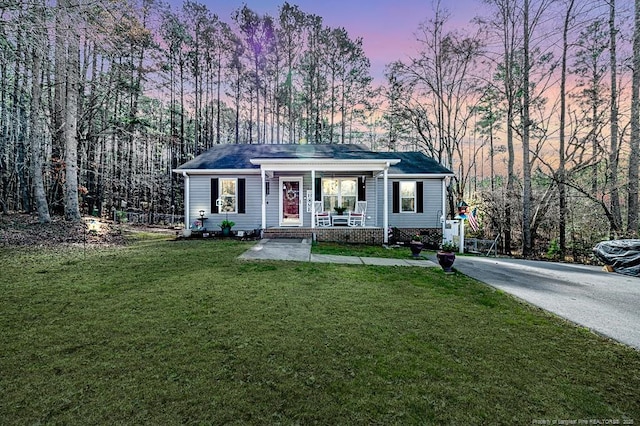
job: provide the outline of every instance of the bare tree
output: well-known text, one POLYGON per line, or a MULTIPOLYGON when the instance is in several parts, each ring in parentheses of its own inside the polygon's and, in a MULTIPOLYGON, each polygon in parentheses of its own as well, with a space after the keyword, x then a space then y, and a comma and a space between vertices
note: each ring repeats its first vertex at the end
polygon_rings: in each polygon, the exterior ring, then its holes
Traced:
POLYGON ((44 127, 40 124, 43 120, 41 114, 42 102, 42 65, 44 53, 43 41, 45 24, 44 19, 44 4, 36 4, 32 13, 34 24, 32 48, 32 77, 29 139, 32 152, 32 163, 33 189, 38 215, 39 223, 49 223, 51 220, 47 201, 43 175, 43 161, 44 155, 42 147, 42 140, 44 137, 44 127))
POLYGON ((627 229, 627 233, 633 236, 637 236, 638 232, 638 185, 639 177, 640 147, 640 0, 635 0, 634 27, 633 39, 632 92, 631 114, 630 123, 631 127, 628 178, 627 229))
POLYGON ((473 66, 479 55, 481 44, 477 35, 465 36, 453 31, 446 31, 446 25, 449 17, 447 12, 437 8, 434 19, 421 25, 420 50, 417 57, 411 59, 408 63, 396 62, 389 68, 388 77, 390 84, 393 84, 395 93, 393 101, 396 109, 395 116, 400 117, 410 124, 420 138, 420 148, 448 167, 455 169, 458 173, 449 187, 449 211, 454 212, 454 202, 464 197, 465 184, 471 169, 470 165, 466 164, 464 154, 469 147, 464 145, 475 110, 474 106, 479 100, 476 77, 473 73, 473 66))
POLYGON ((77 30, 75 17, 81 4, 76 2, 72 4, 72 0, 58 0, 58 12, 61 16, 60 24, 55 30, 62 33, 58 40, 62 43, 56 52, 56 61, 61 63, 59 70, 65 73, 56 75, 56 84, 64 84, 65 90, 64 95, 64 129, 65 153, 64 157, 65 169, 65 219, 72 221, 81 221, 78 196, 78 159, 77 152, 78 142, 77 137, 78 103, 79 90, 78 89, 80 68, 79 63, 79 36, 77 30))
POLYGON ((515 186, 517 179, 515 168, 514 130, 520 92, 520 75, 521 39, 518 34, 518 28, 524 25, 520 19, 520 15, 513 0, 486 0, 486 2, 494 7, 495 11, 494 17, 490 20, 481 22, 496 39, 500 41, 500 50, 499 57, 496 61, 497 77, 499 84, 495 86, 503 98, 506 136, 507 156, 507 178, 504 205, 504 218, 502 226, 504 249, 507 254, 511 254, 513 204, 515 197, 515 186))
POLYGON ((304 37, 304 25, 306 18, 306 14, 299 9, 299 7, 285 2, 280 10, 279 19, 279 30, 277 31, 280 48, 284 57, 286 70, 286 75, 285 82, 281 85, 279 99, 286 107, 286 128, 289 136, 285 139, 292 143, 296 141, 295 121, 296 117, 295 98, 295 79, 294 75, 296 66, 300 59, 299 57, 304 45, 303 41, 304 37))
POLYGON ((566 87, 567 75, 568 37, 569 28, 572 18, 572 12, 575 4, 575 0, 568 0, 563 23, 562 35, 562 49, 560 87, 560 113, 559 136, 559 145, 558 149, 559 161, 557 173, 559 208, 559 216, 558 220, 559 234, 559 242, 560 258, 563 259, 566 251, 566 230, 567 200, 565 182, 565 167, 566 162, 565 153, 565 140, 566 112, 567 108, 566 103, 567 98, 566 87))
POLYGON ((619 147, 618 143, 619 121, 618 91, 617 54, 617 44, 618 30, 616 26, 616 4, 615 0, 607 0, 609 7, 609 28, 610 74, 611 97, 610 106, 610 139, 608 173, 608 182, 610 186, 610 206, 612 220, 610 233, 613 238, 622 228, 621 210, 618 183, 619 147))
MULTIPOLYGON (((266 63, 266 57, 274 47, 274 36, 273 21, 271 17, 267 16, 261 17, 254 12, 245 5, 241 10, 237 11, 234 17, 240 28, 244 36, 248 48, 246 51, 249 56, 252 67, 253 87, 252 89, 255 94, 256 128, 256 143, 261 143, 263 140, 263 133, 260 128, 261 122, 260 114, 261 110, 260 96, 264 91, 264 71, 266 63)), ((250 141, 252 143, 253 133, 251 130, 250 135, 250 141)))
POLYGON ((530 143, 530 130, 531 122, 529 109, 531 100, 530 89, 530 44, 531 30, 529 18, 530 14, 530 4, 529 0, 524 0, 523 13, 523 54, 522 87, 523 96, 522 105, 522 143, 523 185, 523 194, 522 198, 523 212, 522 226, 523 230, 522 252, 525 257, 529 256, 532 250, 531 223, 531 205, 532 201, 531 178, 530 143))

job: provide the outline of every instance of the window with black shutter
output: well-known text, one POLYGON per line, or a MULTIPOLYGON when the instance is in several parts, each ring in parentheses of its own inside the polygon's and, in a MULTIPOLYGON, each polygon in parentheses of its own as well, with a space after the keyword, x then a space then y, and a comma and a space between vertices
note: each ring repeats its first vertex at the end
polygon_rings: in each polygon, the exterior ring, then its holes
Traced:
POLYGON ((395 213, 399 213, 400 211, 400 183, 396 181, 392 182, 392 212, 395 213))
POLYGON ((322 180, 320 177, 316 177, 315 180, 315 189, 314 200, 317 201, 322 201, 322 180))
POLYGON ((217 205, 217 201, 219 197, 219 179, 217 178, 212 178, 211 181, 211 210, 212 214, 216 214, 219 213, 219 206, 217 205))
POLYGON ((211 181, 211 209, 212 213, 246 213, 246 179, 226 178, 213 178, 211 181))
POLYGON ((237 192, 238 198, 238 214, 242 214, 246 213, 246 179, 240 177, 237 182, 238 184, 237 192))
POLYGON ((366 201, 366 181, 365 177, 360 177, 359 176, 357 186, 358 184, 358 201, 366 201))

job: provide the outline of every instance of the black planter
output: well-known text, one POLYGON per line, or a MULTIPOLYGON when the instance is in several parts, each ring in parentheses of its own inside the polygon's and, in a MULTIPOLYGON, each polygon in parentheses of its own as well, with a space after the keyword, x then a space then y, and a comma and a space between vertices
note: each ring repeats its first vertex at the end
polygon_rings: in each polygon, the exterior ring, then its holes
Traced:
POLYGON ((437 253, 437 258, 440 265, 445 273, 453 273, 452 266, 455 260, 455 253, 451 252, 445 252, 441 251, 437 253))
POLYGON ((423 243, 419 242, 413 242, 413 240, 410 244, 410 247, 412 254, 413 257, 418 257, 424 246, 423 243))

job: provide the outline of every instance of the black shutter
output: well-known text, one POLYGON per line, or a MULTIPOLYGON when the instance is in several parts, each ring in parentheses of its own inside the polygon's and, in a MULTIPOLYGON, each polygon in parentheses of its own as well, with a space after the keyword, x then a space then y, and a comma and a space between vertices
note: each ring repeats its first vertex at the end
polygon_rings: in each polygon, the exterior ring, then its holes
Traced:
POLYGON ((396 181, 395 181, 393 182, 392 183, 392 197, 393 203, 392 212, 395 213, 400 213, 400 183, 396 181))
POLYGON ((424 195, 423 182, 419 180, 416 184, 417 209, 417 213, 423 213, 424 211, 424 195))
POLYGON ((321 201, 322 199, 322 188, 321 186, 322 182, 320 177, 316 177, 315 180, 315 189, 314 200, 317 201, 321 201))
POLYGON ((237 187, 238 194, 238 214, 242 214, 246 213, 246 179, 242 178, 238 178, 238 189, 237 187))
POLYGON ((219 179, 217 178, 212 178, 211 181, 211 214, 215 214, 219 213, 219 208, 216 202, 219 197, 219 179))
POLYGON ((358 196, 358 201, 366 201, 366 195, 365 178, 363 177, 359 177, 358 180, 358 193, 357 198, 358 196))

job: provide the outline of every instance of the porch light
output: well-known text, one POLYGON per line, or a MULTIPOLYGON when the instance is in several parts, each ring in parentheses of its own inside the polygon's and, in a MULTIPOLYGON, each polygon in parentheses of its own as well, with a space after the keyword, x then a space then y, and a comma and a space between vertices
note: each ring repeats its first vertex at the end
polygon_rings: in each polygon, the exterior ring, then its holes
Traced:
POLYGON ((204 215, 205 211, 203 210, 199 210, 199 215, 200 213, 201 219, 205 216, 204 215))

